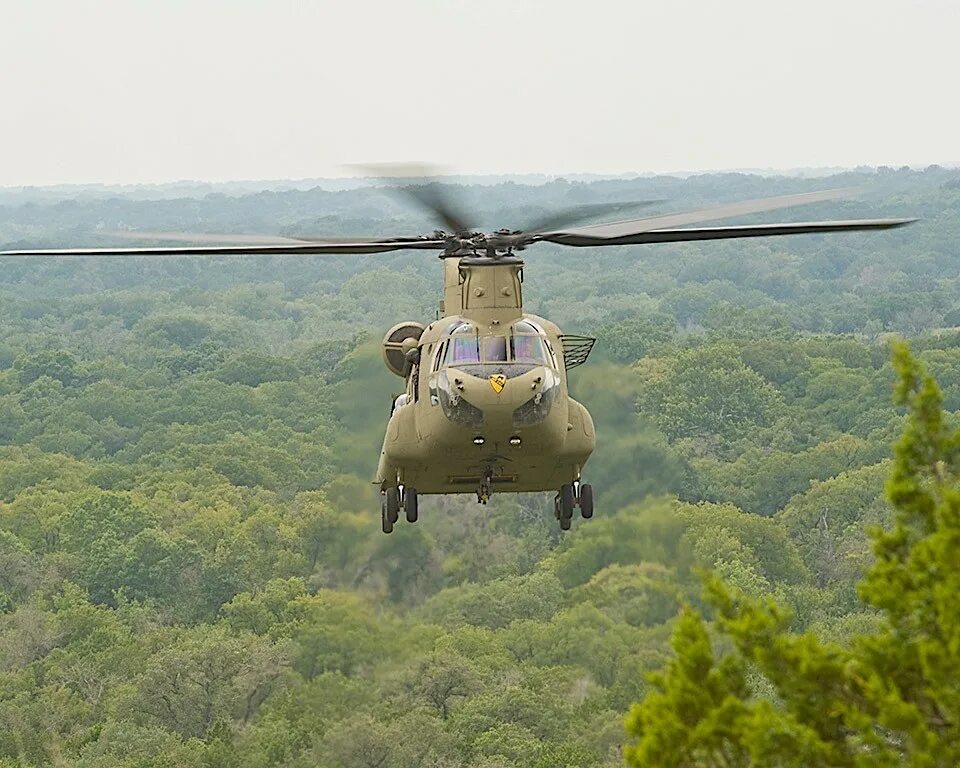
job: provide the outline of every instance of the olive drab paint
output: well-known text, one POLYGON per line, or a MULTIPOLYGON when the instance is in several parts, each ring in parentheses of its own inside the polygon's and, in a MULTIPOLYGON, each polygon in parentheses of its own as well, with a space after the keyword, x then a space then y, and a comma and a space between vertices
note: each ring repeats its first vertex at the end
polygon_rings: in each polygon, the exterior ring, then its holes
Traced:
MULTIPOLYGON (((554 491, 577 482, 596 444, 592 419, 584 407, 569 396, 561 330, 549 320, 522 311, 522 260, 513 256, 496 259, 472 258, 444 258, 444 293, 441 318, 423 328, 418 337, 414 364, 401 371, 396 353, 390 371, 405 375, 406 391, 396 399, 386 432, 375 480, 383 491, 398 485, 420 494, 476 493, 483 502, 493 492, 554 491)), ((396 325, 384 340, 384 356, 397 349, 396 336, 417 332, 421 325, 411 322, 396 325)))

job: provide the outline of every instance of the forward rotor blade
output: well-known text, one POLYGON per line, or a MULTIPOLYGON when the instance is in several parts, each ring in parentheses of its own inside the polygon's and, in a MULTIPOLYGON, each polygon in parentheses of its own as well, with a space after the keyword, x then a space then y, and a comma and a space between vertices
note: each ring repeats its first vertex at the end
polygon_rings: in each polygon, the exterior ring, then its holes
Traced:
POLYGON ((617 202, 580 205, 553 213, 534 221, 523 227, 519 227, 518 231, 529 234, 535 234, 553 231, 560 227, 564 227, 594 218, 632 209, 637 209, 663 203, 663 199, 640 201, 617 202))
POLYGON ((227 234, 125 230, 97 231, 96 235, 131 240, 150 240, 191 243, 208 243, 218 245, 249 245, 253 246, 290 245, 315 243, 332 245, 377 244, 394 244, 411 241, 418 242, 424 238, 398 237, 386 238, 301 236, 295 237, 249 234, 227 234))
POLYGON ((266 245, 247 245, 116 248, 45 249, 0 251, 0 257, 41 257, 106 256, 117 257, 158 256, 236 256, 259 255, 316 255, 369 254, 403 250, 442 250, 446 245, 445 240, 424 238, 420 239, 399 239, 392 241, 373 241, 346 243, 309 243, 266 245))
POLYGON ((596 239, 605 238, 615 239, 650 231, 669 229, 736 216, 752 214, 850 197, 858 191, 854 189, 847 188, 757 199, 688 212, 609 223, 590 225, 573 229, 556 230, 545 234, 588 236, 596 239))
POLYGON ((749 225, 721 227, 664 229, 633 233, 620 237, 595 237, 587 235, 567 233, 554 233, 538 236, 537 240, 577 247, 622 245, 773 236, 850 231, 893 229, 912 223, 917 219, 880 219, 868 220, 831 221, 749 225))
POLYGON ((457 207, 436 177, 436 168, 419 163, 391 164, 349 166, 386 183, 390 189, 394 189, 410 197, 423 208, 434 214, 451 235, 472 231, 472 223, 457 207))
POLYGON ((95 234, 99 236, 130 240, 146 240, 191 243, 207 243, 225 245, 229 244, 242 245, 266 245, 293 244, 311 241, 298 238, 292 238, 283 236, 248 234, 225 234, 128 230, 116 230, 112 231, 99 231, 95 234))

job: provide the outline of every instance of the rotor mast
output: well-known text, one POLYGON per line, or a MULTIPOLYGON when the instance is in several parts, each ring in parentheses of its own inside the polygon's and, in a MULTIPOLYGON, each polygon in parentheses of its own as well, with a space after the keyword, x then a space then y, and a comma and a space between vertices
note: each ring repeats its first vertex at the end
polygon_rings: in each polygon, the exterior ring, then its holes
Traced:
POLYGON ((439 308, 441 317, 462 314, 463 309, 461 276, 459 263, 459 259, 453 258, 440 259, 443 266, 443 296, 439 308))
POLYGON ((444 266, 444 294, 440 309, 442 316, 461 316, 473 318, 483 323, 491 322, 495 319, 509 321, 523 316, 521 275, 524 264, 522 260, 514 256, 496 256, 476 255, 459 258, 451 257, 442 259, 444 266))

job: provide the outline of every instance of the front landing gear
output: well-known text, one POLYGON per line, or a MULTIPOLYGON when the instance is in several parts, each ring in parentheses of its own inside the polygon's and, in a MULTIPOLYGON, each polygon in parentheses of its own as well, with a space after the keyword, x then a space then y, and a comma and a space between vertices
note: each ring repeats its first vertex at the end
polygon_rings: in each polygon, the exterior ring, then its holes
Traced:
POLYGON ((483 479, 477 489, 477 502, 486 505, 492 493, 492 472, 488 470, 484 475, 483 479))
POLYGON ((554 500, 554 512, 561 529, 565 531, 570 529, 575 507, 580 507, 581 516, 585 519, 592 518, 594 510, 592 485, 587 484, 576 483, 563 485, 554 500))

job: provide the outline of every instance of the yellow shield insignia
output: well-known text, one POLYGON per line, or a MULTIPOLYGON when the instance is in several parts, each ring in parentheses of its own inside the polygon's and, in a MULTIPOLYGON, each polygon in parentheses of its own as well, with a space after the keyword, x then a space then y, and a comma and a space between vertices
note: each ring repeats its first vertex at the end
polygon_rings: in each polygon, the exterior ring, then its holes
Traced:
POLYGON ((506 384, 507 378, 504 374, 497 374, 489 377, 489 381, 492 388, 498 394, 502 392, 506 384))

